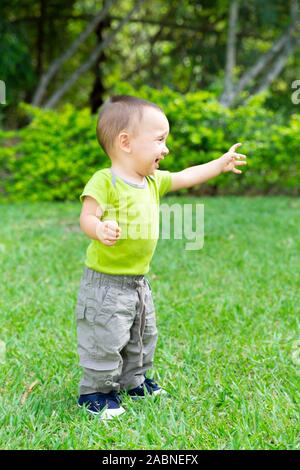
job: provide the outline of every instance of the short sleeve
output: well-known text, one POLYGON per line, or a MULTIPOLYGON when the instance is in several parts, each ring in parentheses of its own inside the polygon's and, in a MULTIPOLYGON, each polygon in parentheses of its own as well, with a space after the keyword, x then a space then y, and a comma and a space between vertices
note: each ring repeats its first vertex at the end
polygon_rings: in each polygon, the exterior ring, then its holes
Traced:
POLYGON ((156 180, 158 184, 159 192, 160 197, 162 197, 168 192, 171 190, 172 179, 171 178, 171 173, 170 171, 162 170, 156 170, 154 174, 156 180))
POLYGON ((100 170, 94 174, 85 186, 83 191, 79 198, 82 203, 84 196, 89 196, 94 198, 99 204, 101 208, 104 212, 110 203, 110 183, 109 176, 100 170))

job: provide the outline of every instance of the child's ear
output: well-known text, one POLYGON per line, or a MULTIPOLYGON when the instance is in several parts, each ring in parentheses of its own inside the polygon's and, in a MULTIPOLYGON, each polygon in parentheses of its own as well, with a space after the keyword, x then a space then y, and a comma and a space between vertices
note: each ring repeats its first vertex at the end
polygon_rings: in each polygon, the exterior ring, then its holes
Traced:
POLYGON ((131 149, 129 134, 126 132, 121 132, 118 137, 119 145, 121 149, 127 153, 130 153, 131 149))

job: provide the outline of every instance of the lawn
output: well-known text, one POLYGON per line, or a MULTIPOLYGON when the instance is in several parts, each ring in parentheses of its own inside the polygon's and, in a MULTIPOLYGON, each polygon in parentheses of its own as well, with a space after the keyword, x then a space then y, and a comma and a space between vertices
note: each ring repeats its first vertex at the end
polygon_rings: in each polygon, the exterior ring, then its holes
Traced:
POLYGON ((123 405, 127 412, 118 419, 105 424, 76 406, 80 369, 78 365, 74 309, 88 240, 78 227, 79 203, 51 203, 2 205, 0 249, 2 276, 0 287, 0 339, 6 343, 5 363, 0 364, 0 448, 5 449, 300 449, 299 425, 300 354, 299 301, 300 199, 284 197, 259 197, 179 198, 165 198, 164 202, 205 203, 205 240, 203 250, 185 251, 186 240, 160 240, 148 275, 151 282, 157 311, 159 338, 153 375, 170 393, 169 398, 148 399, 138 403, 126 398, 123 405))

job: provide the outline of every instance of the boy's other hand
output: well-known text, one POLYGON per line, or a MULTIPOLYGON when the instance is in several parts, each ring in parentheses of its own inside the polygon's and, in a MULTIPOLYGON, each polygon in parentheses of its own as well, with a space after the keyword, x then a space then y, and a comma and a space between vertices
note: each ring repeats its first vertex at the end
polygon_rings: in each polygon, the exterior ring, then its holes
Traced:
POLYGON ((117 242, 121 235, 121 229, 118 225, 116 221, 112 220, 108 220, 104 221, 99 221, 99 224, 97 225, 96 232, 97 236, 102 243, 108 246, 112 246, 113 245, 117 242))
POLYGON ((232 145, 228 152, 223 155, 218 159, 220 163, 220 169, 221 173, 223 172, 227 172, 231 171, 237 174, 239 174, 243 172, 235 167, 248 164, 245 160, 247 157, 243 154, 236 153, 236 149, 243 144, 239 143, 235 143, 237 144, 232 145))

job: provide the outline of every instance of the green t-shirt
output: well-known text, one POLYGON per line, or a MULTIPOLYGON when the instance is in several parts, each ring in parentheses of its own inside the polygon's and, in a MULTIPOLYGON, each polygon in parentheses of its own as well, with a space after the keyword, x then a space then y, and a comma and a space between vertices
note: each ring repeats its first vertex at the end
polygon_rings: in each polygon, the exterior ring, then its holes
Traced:
POLYGON ((150 262, 154 253, 159 235, 159 199, 171 189, 171 175, 170 171, 155 170, 154 175, 146 176, 144 185, 139 185, 128 182, 113 173, 110 168, 97 171, 87 183, 80 197, 82 203, 84 196, 91 196, 98 202, 103 212, 101 220, 116 220, 122 231, 120 239, 112 246, 108 246, 96 240, 92 240, 88 248, 85 263, 88 267, 97 271, 109 274, 119 274, 140 275, 148 272, 150 262))

